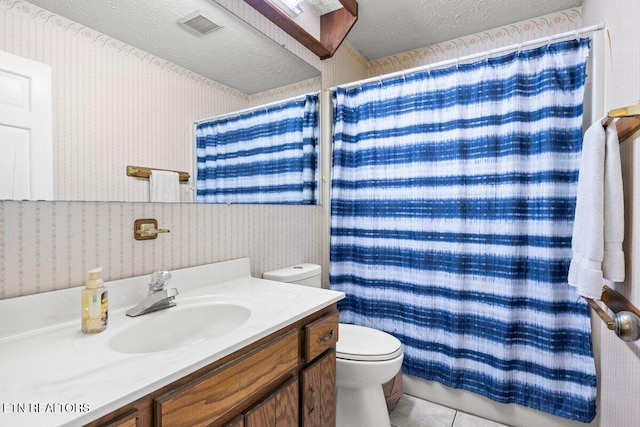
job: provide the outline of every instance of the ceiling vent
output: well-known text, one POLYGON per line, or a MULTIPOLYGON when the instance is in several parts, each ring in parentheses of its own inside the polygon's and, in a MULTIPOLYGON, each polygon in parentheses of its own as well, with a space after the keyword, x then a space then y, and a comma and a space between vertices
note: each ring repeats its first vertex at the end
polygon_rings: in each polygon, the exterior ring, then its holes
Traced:
POLYGON ((179 23, 183 25, 185 29, 197 35, 202 36, 223 27, 215 23, 201 12, 197 11, 178 20, 179 23))

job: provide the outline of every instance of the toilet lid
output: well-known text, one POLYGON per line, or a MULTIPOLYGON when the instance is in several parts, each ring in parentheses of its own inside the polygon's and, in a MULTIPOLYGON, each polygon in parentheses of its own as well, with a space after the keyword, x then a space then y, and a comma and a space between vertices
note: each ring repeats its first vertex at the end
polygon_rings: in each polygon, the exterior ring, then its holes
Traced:
POLYGON ((393 336, 383 331, 356 325, 339 323, 339 339, 336 346, 336 357, 341 359, 367 361, 384 361, 394 359, 402 354, 401 344, 399 340, 393 336))

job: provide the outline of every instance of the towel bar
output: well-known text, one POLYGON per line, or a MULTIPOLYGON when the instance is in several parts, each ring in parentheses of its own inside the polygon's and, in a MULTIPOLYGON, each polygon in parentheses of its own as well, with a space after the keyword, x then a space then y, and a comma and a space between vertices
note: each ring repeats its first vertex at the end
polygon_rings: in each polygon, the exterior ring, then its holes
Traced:
POLYGON ((152 168, 136 166, 127 165, 126 173, 128 177, 129 176, 143 178, 149 178, 151 174, 151 170, 156 170, 173 172, 178 173, 180 182, 188 182, 190 178, 190 174, 188 172, 171 170, 166 169, 152 168))
POLYGON ((640 338, 640 334, 638 331, 640 320, 640 310, 622 295, 604 284, 601 300, 615 315, 613 319, 591 298, 584 297, 584 298, 597 315, 606 323, 608 330, 614 330, 619 337, 626 341, 634 341, 640 338))
POLYGON ((615 109, 609 111, 606 118, 603 119, 602 124, 605 127, 609 125, 613 120, 617 118, 619 119, 616 125, 619 141, 621 142, 633 134, 640 129, 640 103, 629 106, 615 109))

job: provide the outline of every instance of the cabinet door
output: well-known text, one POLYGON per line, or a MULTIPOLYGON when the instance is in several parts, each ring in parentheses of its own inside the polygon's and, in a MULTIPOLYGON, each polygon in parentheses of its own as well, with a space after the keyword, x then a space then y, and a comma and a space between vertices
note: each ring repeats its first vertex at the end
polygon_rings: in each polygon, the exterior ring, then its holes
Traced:
POLYGON ((294 329, 280 337, 198 379, 186 384, 155 399, 155 424, 164 427, 204 427, 217 423, 235 409, 250 401, 257 394, 277 383, 297 367, 299 359, 299 348, 298 331, 294 329))
POLYGON ((299 401, 298 382, 298 378, 292 378, 267 398, 249 410, 245 414, 245 427, 298 427, 299 422, 298 413, 299 401))
POLYGON ((336 367, 335 350, 332 349, 319 359, 303 370, 301 379, 302 401, 301 415, 302 423, 302 427, 330 427, 335 426, 336 372, 336 367))
POLYGON ((101 425, 100 427, 139 427, 139 415, 137 410, 134 410, 111 421, 101 425))
POLYGON ((244 421, 244 417, 241 415, 240 415, 224 425, 223 427, 245 427, 244 421))
POLYGON ((338 311, 333 311, 319 319, 305 326, 305 361, 310 362, 330 348, 335 348, 338 340, 339 324, 339 315, 338 311))

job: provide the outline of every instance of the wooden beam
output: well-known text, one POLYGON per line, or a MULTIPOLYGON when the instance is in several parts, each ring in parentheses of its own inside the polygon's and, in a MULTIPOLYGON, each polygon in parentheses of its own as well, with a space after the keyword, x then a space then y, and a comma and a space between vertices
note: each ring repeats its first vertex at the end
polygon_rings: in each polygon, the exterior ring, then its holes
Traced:
POLYGON ((352 15, 346 8, 342 8, 321 16, 320 20, 321 26, 321 42, 329 51, 331 56, 336 52, 350 30, 357 20, 357 16, 352 15))
POLYGON ((303 28, 290 19, 286 14, 267 0, 243 0, 295 39, 312 52, 322 59, 331 58, 357 20, 358 8, 358 4, 356 0, 339 0, 343 8, 321 16, 321 31, 320 40, 318 40, 310 34, 303 28))

